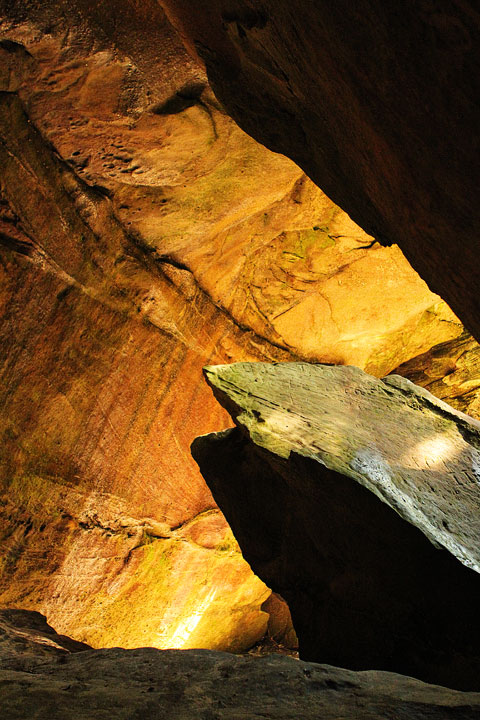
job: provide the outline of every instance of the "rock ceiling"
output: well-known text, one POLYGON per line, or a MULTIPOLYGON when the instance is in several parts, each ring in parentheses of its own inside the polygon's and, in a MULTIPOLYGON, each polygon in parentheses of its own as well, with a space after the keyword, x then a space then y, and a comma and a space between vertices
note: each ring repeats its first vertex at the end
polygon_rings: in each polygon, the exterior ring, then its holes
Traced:
MULTIPOLYGON (((0 603, 43 611, 56 629, 96 646, 201 647, 244 650, 264 635, 269 621, 270 590, 251 572, 189 453, 194 437, 232 424, 202 381, 204 364, 298 359, 356 365, 379 377, 402 365, 403 372, 468 412, 478 412, 478 347, 443 300, 429 290, 396 246, 384 247, 364 232, 292 162, 257 143, 236 125, 209 87, 203 67, 186 51, 157 3, 120 1, 113 11, 109 3, 0 2, 0 216, 1 394, 0 603)), ((416 206, 409 206, 410 219, 387 236, 406 248, 413 222, 424 228, 424 216, 416 206)), ((354 183, 345 207, 363 221, 359 207, 366 200, 354 183)))
POLYGON ((480 184, 478 159, 480 122, 478 56, 480 17, 476 1, 409 0, 405 3, 340 0, 336 2, 301 0, 294 5, 288 0, 202 0, 161 0, 192 50, 203 58, 215 92, 241 126, 256 139, 294 159, 321 188, 382 244, 397 243, 424 280, 449 303, 476 338, 480 339, 479 271, 478 256, 479 208, 476 192, 480 184))

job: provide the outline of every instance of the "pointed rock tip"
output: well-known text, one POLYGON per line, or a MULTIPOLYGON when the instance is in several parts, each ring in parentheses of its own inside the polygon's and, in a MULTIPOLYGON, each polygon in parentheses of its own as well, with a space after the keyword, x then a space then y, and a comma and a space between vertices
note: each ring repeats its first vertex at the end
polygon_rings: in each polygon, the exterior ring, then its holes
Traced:
POLYGON ((222 365, 208 365, 203 367, 203 373, 205 377, 214 376, 221 374, 222 370, 223 370, 229 366, 225 364, 220 364, 222 365))
POLYGON ((231 366, 227 364, 220 364, 218 365, 208 365, 203 367, 203 374, 206 381, 210 386, 217 386, 222 378, 224 378, 226 372, 231 366))

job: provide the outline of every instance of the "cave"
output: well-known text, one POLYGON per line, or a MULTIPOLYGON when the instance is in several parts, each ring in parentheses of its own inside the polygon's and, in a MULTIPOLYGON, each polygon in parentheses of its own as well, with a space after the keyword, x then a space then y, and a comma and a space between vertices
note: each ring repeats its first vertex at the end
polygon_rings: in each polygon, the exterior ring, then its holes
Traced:
POLYGON ((284 0, 113 0, 0 0, 0 708, 0 719, 101 717, 238 718, 468 719, 480 716, 480 336, 478 224, 479 14, 473 1, 431 0, 288 3, 284 0))

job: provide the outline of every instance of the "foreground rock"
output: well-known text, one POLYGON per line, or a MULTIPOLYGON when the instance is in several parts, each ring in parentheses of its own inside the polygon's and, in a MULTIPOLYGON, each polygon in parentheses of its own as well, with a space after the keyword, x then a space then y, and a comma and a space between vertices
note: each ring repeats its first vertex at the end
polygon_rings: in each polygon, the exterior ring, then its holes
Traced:
POLYGON ((216 499, 230 523, 248 562, 259 576, 288 601, 299 640, 301 658, 362 669, 388 669, 463 689, 480 688, 480 623, 478 617, 480 582, 479 511, 480 423, 456 411, 403 378, 394 375, 379 382, 356 368, 285 364, 242 363, 206 369, 206 376, 219 400, 234 418, 239 428, 197 439, 191 449, 216 499))
MULTIPOLYGON (((184 720, 252 720, 256 718, 278 720, 337 720, 340 716, 345 720, 469 720, 480 717, 480 694, 457 692, 393 674, 378 672, 357 673, 328 666, 303 662, 280 656, 258 658, 234 656, 206 650, 164 651, 147 648, 132 650, 114 649, 71 652, 42 644, 40 637, 36 649, 34 641, 28 653, 22 645, 15 653, 5 653, 0 643, 0 720, 24 720, 29 717, 45 720, 86 720, 92 718, 114 718, 118 720, 141 718, 184 720)), ((12 619, 6 624, 0 612, 0 637, 14 637, 18 632, 12 619)), ((27 631, 28 617, 21 620, 23 632, 27 631)), ((37 633, 39 620, 36 616, 33 623, 37 633)))

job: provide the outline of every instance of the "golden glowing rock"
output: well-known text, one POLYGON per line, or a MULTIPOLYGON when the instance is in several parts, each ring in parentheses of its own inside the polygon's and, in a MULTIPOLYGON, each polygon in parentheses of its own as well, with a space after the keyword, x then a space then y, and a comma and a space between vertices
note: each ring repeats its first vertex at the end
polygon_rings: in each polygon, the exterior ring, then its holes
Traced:
POLYGON ((289 356, 248 333, 242 333, 199 289, 190 273, 169 266, 165 273, 133 245, 113 215, 109 200, 77 179, 72 171, 50 153, 39 134, 30 126, 18 100, 11 94, 1 97, 2 164, 7 182, 2 207, 6 230, 1 264, 2 370, 1 527, 0 603, 42 609, 59 629, 96 645, 199 645, 239 651, 249 646, 264 634, 269 616, 260 609, 269 592, 245 564, 190 455, 189 446, 195 434, 228 422, 225 412, 217 410, 201 380, 201 366, 211 358, 285 358, 289 356), (16 217, 13 233, 7 221, 16 217))
MULTIPOLYGON (((86 182, 108 188, 116 215, 128 232, 157 259, 168 258, 191 271, 200 287, 241 326, 251 328, 259 335, 307 360, 357 365, 379 376, 437 343, 455 338, 463 330, 459 320, 414 272, 397 247, 383 248, 364 232, 289 160, 265 149, 241 131, 224 112, 208 87, 203 70, 188 61, 177 43, 167 56, 161 84, 141 75, 131 59, 119 56, 110 45, 93 52, 90 45, 77 41, 74 51, 76 62, 72 62, 72 49, 64 46, 63 35, 33 36, 29 25, 9 29, 9 37, 25 45, 32 56, 19 82, 19 94, 28 105, 30 117, 86 182), (180 61, 171 64, 176 51, 180 61)), ((141 55, 143 72, 149 59, 141 55)), ((166 32, 159 24, 155 32, 166 32)))
POLYGON ((242 650, 262 636, 269 618, 261 608, 269 593, 242 558, 188 451, 193 437, 228 425, 228 415, 214 402, 200 375, 203 364, 237 361, 306 359, 355 363, 379 375, 462 330, 457 320, 411 269, 397 248, 380 248, 323 194, 292 162, 253 142, 225 113, 207 85, 204 71, 185 52, 156 3, 135 4, 124 32, 113 5, 67 2, 60 17, 58 3, 44 2, 28 17, 0 17, 0 214, 1 410, 0 603, 39 609, 61 630, 96 645, 177 645, 242 650))

